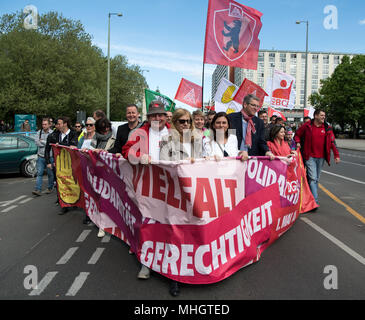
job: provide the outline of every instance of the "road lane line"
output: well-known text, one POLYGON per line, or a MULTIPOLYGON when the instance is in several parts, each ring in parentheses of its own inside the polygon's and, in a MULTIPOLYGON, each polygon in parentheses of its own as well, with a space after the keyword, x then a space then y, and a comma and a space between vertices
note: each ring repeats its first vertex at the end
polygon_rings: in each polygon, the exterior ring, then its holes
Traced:
POLYGON ((56 271, 54 272, 48 272, 43 278, 40 282, 35 289, 32 290, 29 294, 29 296, 36 296, 41 294, 52 280, 58 272, 56 271))
POLYGON ((340 164, 341 163, 347 163, 348 164, 361 166, 365 167, 365 165, 352 162, 341 160, 340 164))
POLYGON ((80 235, 76 241, 77 242, 83 242, 86 238, 91 232, 93 230, 84 230, 80 235))
POLYGON ((4 207, 9 205, 17 201, 18 201, 23 198, 28 197, 25 195, 21 195, 23 196, 19 196, 18 198, 12 200, 4 201, 1 202, 0 207, 4 207))
POLYGON ((13 205, 1 211, 1 213, 5 213, 17 207, 17 205, 13 205))
POLYGON ((80 290, 90 273, 88 272, 80 272, 79 276, 76 277, 73 283, 66 294, 66 296, 75 296, 79 290, 80 290))
POLYGON ((111 238, 111 235, 110 234, 106 234, 101 240, 102 243, 106 243, 110 242, 111 238))
POLYGON ((331 175, 344 179, 350 181, 361 184, 364 184, 365 186, 365 182, 358 180, 350 178, 340 175, 336 174, 326 171, 322 170, 321 172, 331 175))
POLYGON ((22 204, 23 204, 34 199, 35 198, 27 198, 21 201, 19 202, 22 204))
POLYGON ((105 249, 106 248, 97 248, 96 250, 88 262, 88 264, 96 264, 96 263, 105 249))
POLYGON ((365 265, 365 258, 363 257, 336 238, 320 227, 308 219, 309 218, 302 217, 300 219, 324 236, 348 254, 357 260, 364 265, 365 265))
POLYGON ((323 191, 331 198, 336 202, 345 207, 346 210, 355 217, 363 223, 365 224, 365 218, 360 214, 345 203, 328 190, 322 185, 320 183, 318 184, 321 190, 323 191))
POLYGON ((56 263, 57 265, 62 264, 66 264, 75 252, 77 251, 78 247, 74 247, 70 248, 60 260, 56 263))

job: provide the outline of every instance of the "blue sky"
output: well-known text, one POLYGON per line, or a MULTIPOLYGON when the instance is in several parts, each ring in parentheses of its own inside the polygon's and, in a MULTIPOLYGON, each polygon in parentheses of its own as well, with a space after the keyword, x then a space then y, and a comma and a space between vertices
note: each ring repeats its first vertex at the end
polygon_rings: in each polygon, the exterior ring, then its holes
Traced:
MULTIPOLYGON (((130 63, 140 65, 144 72, 149 87, 154 91, 158 86, 162 93, 173 99, 182 77, 201 85, 202 67, 208 0, 107 0, 101 1, 80 0, 0 0, 0 14, 16 12, 31 4, 37 7, 39 14, 56 11, 71 19, 80 20, 86 30, 93 38, 93 43, 98 46, 107 54, 108 12, 123 12, 123 17, 111 16, 111 56, 121 54, 127 56, 130 63)), ((305 24, 296 25, 295 20, 309 20, 309 51, 357 53, 365 54, 365 0, 247 0, 238 2, 263 12, 262 21, 263 25, 259 37, 261 41, 260 49, 296 50, 305 50, 305 24), (329 13, 323 13, 327 5, 335 6, 337 13, 338 29, 327 29, 323 23, 329 13)), ((211 93, 211 75, 215 67, 214 65, 205 65, 204 102, 208 101, 211 93)), ((183 104, 177 102, 178 106, 183 104)))

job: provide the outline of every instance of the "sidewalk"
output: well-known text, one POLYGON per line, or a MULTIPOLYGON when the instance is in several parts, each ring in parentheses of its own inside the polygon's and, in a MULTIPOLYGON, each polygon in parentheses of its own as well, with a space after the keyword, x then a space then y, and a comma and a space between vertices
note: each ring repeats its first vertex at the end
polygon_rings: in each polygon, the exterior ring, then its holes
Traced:
POLYGON ((336 139, 336 144, 338 148, 350 149, 352 150, 365 151, 365 139, 336 139))

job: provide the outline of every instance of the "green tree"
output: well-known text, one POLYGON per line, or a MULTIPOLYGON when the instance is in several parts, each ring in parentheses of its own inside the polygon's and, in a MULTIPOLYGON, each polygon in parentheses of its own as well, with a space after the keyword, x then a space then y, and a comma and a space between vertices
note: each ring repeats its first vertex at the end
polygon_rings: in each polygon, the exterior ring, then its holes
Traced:
MULTIPOLYGON (((100 49, 92 44, 91 37, 85 30, 81 22, 68 19, 56 12, 49 12, 38 17, 38 28, 34 30, 28 30, 24 28, 23 23, 25 16, 21 11, 14 14, 4 14, 0 19, 0 115, 8 120, 13 119, 15 113, 36 114, 39 118, 46 115, 54 117, 66 115, 75 120, 77 110, 84 110, 90 116, 95 109, 106 109, 106 84, 107 60, 100 49)), ((121 56, 112 59, 111 84, 112 82, 111 98, 113 109, 117 109, 128 103, 137 103, 141 101, 143 88, 138 86, 147 86, 138 66, 128 66, 126 58, 121 56)), ((121 112, 115 115, 118 119, 122 116, 121 112)))
POLYGON ((144 92, 144 88, 148 87, 140 67, 136 65, 128 65, 128 61, 126 57, 121 55, 116 55, 111 61, 110 75, 111 80, 110 91, 110 116, 112 120, 119 121, 125 119, 126 106, 130 104, 136 104, 141 110, 144 92))
POLYGON ((309 98, 310 102, 316 109, 320 108, 325 111, 330 122, 338 123, 344 129, 345 125, 351 125, 353 136, 357 138, 360 126, 365 124, 365 55, 356 55, 351 60, 348 56, 344 56, 341 62, 330 77, 321 81, 321 88, 318 93, 312 94, 309 98))

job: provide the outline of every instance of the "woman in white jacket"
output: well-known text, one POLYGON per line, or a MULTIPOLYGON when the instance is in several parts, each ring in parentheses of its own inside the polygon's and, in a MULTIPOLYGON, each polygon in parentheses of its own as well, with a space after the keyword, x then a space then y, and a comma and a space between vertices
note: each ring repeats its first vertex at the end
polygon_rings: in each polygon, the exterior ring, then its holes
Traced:
POLYGON ((230 130, 230 122, 225 112, 218 112, 214 117, 211 123, 211 133, 209 137, 210 139, 208 145, 209 147, 207 151, 208 155, 217 159, 225 157, 235 157, 239 154, 237 139, 236 135, 230 130))

